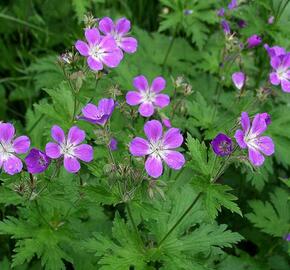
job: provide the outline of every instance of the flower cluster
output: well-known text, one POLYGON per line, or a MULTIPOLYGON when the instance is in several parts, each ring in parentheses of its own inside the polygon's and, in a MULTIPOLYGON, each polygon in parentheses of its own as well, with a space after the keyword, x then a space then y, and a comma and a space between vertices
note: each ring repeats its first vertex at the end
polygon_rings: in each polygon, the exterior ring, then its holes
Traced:
POLYGON ((132 37, 128 37, 128 33, 131 27, 130 21, 125 18, 118 19, 115 24, 110 18, 106 17, 100 20, 98 28, 97 27, 86 29, 85 32, 86 42, 79 40, 76 42, 75 46, 79 53, 83 56, 87 57, 87 63, 90 68, 95 71, 99 71, 103 69, 104 65, 110 68, 114 68, 118 66, 120 62, 123 58, 123 51, 127 53, 134 53, 137 49, 137 40, 132 37), (104 35, 101 35, 100 32, 101 31, 104 35))

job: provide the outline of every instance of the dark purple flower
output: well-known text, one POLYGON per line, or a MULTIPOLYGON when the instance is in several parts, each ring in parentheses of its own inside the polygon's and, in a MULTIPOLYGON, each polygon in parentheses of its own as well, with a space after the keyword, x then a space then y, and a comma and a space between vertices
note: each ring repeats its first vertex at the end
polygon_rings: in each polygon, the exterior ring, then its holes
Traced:
POLYGON ((230 34, 230 30, 231 32, 229 24, 226 20, 222 20, 221 23, 221 25, 225 34, 230 34))
POLYGON ((221 17, 224 17, 225 11, 225 9, 224 8, 220 8, 217 12, 217 15, 221 17))
POLYGON ((111 35, 114 39, 118 47, 124 51, 128 53, 132 53, 136 52, 138 43, 136 39, 132 37, 127 37, 129 30, 130 32, 131 25, 130 21, 128 19, 124 18, 118 19, 114 25, 114 23, 111 18, 107 17, 105 17, 99 21, 99 30, 106 35, 111 35))
POLYGON ((286 54, 286 50, 282 47, 278 46, 269 47, 269 45, 267 44, 265 44, 264 47, 266 49, 269 56, 269 57, 280 56, 284 55, 286 54))
POLYGON ((275 17, 274 16, 270 16, 268 19, 268 24, 273 24, 275 19, 275 17))
POLYGON ((64 166, 66 170, 70 173, 77 173, 80 169, 80 164, 78 160, 79 159, 85 162, 91 162, 93 159, 93 149, 90 145, 86 144, 81 144, 85 139, 86 135, 84 131, 80 129, 76 126, 71 127, 68 133, 67 140, 64 132, 59 126, 56 125, 51 128, 51 134, 52 138, 56 141, 56 143, 52 142, 47 143, 45 151, 47 156, 53 159, 57 159, 63 156, 64 160, 64 166))
POLYGON ((29 153, 25 158, 25 162, 27 167, 28 172, 32 174, 36 174, 44 172, 48 167, 51 162, 51 159, 43 152, 37 149, 33 148, 32 148, 29 153))
POLYGON ((232 10, 238 7, 238 1, 237 0, 233 0, 228 4, 228 8, 231 10, 232 10))
POLYGON ((244 73, 242 72, 236 72, 232 74, 232 80, 236 87, 240 90, 243 88, 245 81, 246 78, 244 73))
POLYGON ((288 54, 277 56, 275 56, 271 57, 271 65, 273 69, 269 76, 270 80, 270 82, 274 85, 280 85, 281 83, 282 90, 289 93, 290 91, 290 53, 286 53, 288 54))
POLYGON ((235 138, 239 146, 243 149, 248 148, 249 159, 251 163, 255 166, 261 166, 264 162, 265 159, 263 155, 269 156, 273 154, 275 150, 274 144, 271 138, 267 136, 261 136, 261 134, 265 132, 268 126, 266 122, 267 118, 265 114, 256 114, 253 120, 251 125, 249 116, 246 112, 242 112, 240 121, 242 129, 237 130, 235 134, 235 138))
POLYGON ((123 57, 123 53, 118 47, 113 37, 108 35, 104 37, 100 35, 99 31, 96 27, 91 29, 86 29, 85 32, 87 43, 83 41, 79 40, 76 42, 75 46, 79 53, 83 56, 87 57, 87 62, 89 67, 94 71, 98 71, 103 69, 103 64, 111 68, 117 67, 122 59, 123 57))
POLYGON ((255 34, 253 35, 247 39, 248 48, 252 48, 257 46, 262 42, 262 38, 259 36, 255 34))
POLYGON ((170 103, 170 99, 168 95, 159 93, 164 89, 166 85, 166 80, 162 77, 156 77, 153 81, 151 86, 149 86, 148 82, 145 76, 141 75, 134 78, 133 83, 134 86, 137 91, 129 91, 126 96, 126 103, 132 106, 141 104, 139 107, 139 113, 145 117, 149 117, 153 115, 155 108, 162 108, 166 107, 170 103))
POLYGON ((241 19, 240 20, 239 19, 237 23, 240 28, 245 28, 247 25, 246 21, 241 19))
POLYGON ((211 144, 212 148, 216 155, 221 156, 227 156, 231 154, 233 150, 231 138, 226 135, 222 133, 220 133, 212 140, 211 144))
POLYGON ((105 125, 108 120, 111 116, 113 112, 116 105, 115 100, 111 99, 104 98, 99 101, 98 106, 95 105, 90 103, 85 106, 82 110, 82 113, 84 115, 78 118, 89 122, 90 122, 94 124, 105 125))
POLYGON ((23 167, 22 161, 14 154, 22 154, 26 153, 29 149, 30 145, 30 139, 26 136, 21 136, 14 139, 15 129, 13 125, 9 123, 0 123, 0 167, 8 174, 13 175, 20 172, 23 167))
POLYGON ((116 151, 117 149, 117 145, 118 143, 116 139, 115 138, 111 138, 109 145, 110 150, 112 151, 116 151))
POLYGON ((158 178, 162 174, 163 170, 163 166, 162 161, 164 161, 171 169, 178 170, 182 168, 185 162, 184 156, 180 153, 174 150, 172 150, 181 146, 183 142, 183 137, 179 129, 175 128, 171 128, 165 132, 163 136, 162 125, 158 120, 152 120, 147 122, 144 126, 144 131, 146 135, 148 140, 138 137, 135 138, 131 141, 129 150, 132 155, 137 156, 147 156, 145 164, 145 168, 147 172, 150 176, 154 178, 158 178))

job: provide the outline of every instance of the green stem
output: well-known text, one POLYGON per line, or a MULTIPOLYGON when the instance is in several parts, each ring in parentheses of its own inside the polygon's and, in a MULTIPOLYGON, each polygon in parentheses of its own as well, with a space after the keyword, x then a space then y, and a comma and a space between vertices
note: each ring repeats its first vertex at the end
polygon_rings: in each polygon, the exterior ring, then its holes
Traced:
POLYGON ((161 240, 158 245, 158 249, 165 241, 175 229, 182 221, 188 214, 192 209, 198 201, 202 194, 202 192, 199 192, 195 199, 193 201, 190 205, 185 211, 183 214, 171 228, 161 240))
POLYGON ((178 26, 176 26, 176 28, 174 32, 174 34, 171 40, 168 48, 165 55, 162 65, 162 72, 164 69, 165 65, 167 61, 172 48, 175 40, 176 39, 177 29, 178 26))
POLYGON ((140 244, 142 244, 143 247, 143 242, 140 235, 137 227, 132 215, 131 209, 129 205, 129 203, 127 203, 126 206, 128 214, 128 216, 133 227, 138 240, 140 244))

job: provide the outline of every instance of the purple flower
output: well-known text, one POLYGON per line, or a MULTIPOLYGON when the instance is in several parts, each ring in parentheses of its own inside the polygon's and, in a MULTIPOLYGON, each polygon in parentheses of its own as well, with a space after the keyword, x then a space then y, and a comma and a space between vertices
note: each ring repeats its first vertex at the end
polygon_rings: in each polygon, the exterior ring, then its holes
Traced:
POLYGON ((78 118, 89 122, 90 122, 94 124, 105 125, 108 120, 111 116, 113 112, 116 105, 115 100, 111 99, 104 98, 99 101, 98 106, 95 105, 90 103, 85 106, 82 110, 83 116, 82 116, 78 118))
POLYGON ((171 122, 169 118, 162 118, 162 122, 165 127, 167 128, 171 128, 172 127, 171 122))
POLYGON ((289 242, 290 242, 290 233, 286 235, 282 238, 285 240, 289 242))
POLYGON ((114 25, 114 23, 111 18, 107 17, 102 18, 99 23, 99 28, 102 33, 106 35, 111 35, 114 39, 115 40, 118 47, 124 51, 128 53, 132 53, 136 52, 137 48, 137 41, 135 38, 131 37, 127 37, 129 30, 130 32, 131 25, 130 21, 128 19, 124 18, 118 19, 114 25))
POLYGON ((270 16, 268 19, 268 24, 273 24, 273 23, 275 19, 275 17, 274 16, 270 16))
POLYGON ((239 19, 237 23, 240 28, 245 28, 247 25, 246 21, 241 19, 240 20, 239 19))
POLYGON ((33 148, 32 148, 29 153, 25 158, 25 162, 27 167, 28 172, 32 174, 36 174, 44 172, 47 169, 51 162, 51 159, 43 152, 37 149, 33 148))
POLYGON ((151 86, 149 86, 146 77, 141 75, 134 78, 133 83, 134 86, 137 91, 129 91, 126 96, 126 102, 132 106, 141 104, 139 107, 139 112, 142 116, 147 117, 152 116, 154 112, 154 108, 158 107, 159 108, 164 108, 170 103, 170 99, 168 95, 164 94, 158 94, 166 87, 166 82, 163 77, 156 77, 153 81, 151 86))
POLYGON ((189 9, 187 9, 183 11, 183 14, 188 16, 189 15, 193 14, 193 10, 189 9))
POLYGON ((234 84, 236 87, 237 88, 240 90, 243 88, 245 81, 246 78, 244 73, 242 72, 236 72, 232 74, 232 80, 234 84))
POLYGON ((226 20, 222 20, 221 23, 221 25, 225 34, 230 34, 230 28, 229 24, 226 20))
POLYGON ((217 15, 221 17, 224 17, 225 11, 225 9, 224 8, 220 8, 217 12, 217 15))
POLYGON ((281 84, 282 90, 289 93, 290 91, 290 53, 286 53, 288 54, 277 56, 275 56, 271 57, 271 65, 273 69, 269 76, 270 80, 270 81, 273 85, 277 85, 281 84))
POLYGON ((255 34, 253 35, 247 39, 248 48, 252 48, 257 46, 262 42, 262 38, 259 36, 255 34))
POLYGON ((116 139, 115 138, 111 138, 109 145, 110 150, 112 151, 116 151, 117 149, 117 145, 118 143, 116 139))
POLYGON ((130 144, 130 151, 132 155, 137 156, 147 156, 145 164, 145 168, 148 174, 154 178, 158 178, 163 173, 163 168, 162 159, 171 169, 178 170, 182 168, 185 162, 184 156, 180 153, 176 151, 171 150, 181 146, 183 142, 183 137, 179 129, 175 128, 170 128, 163 136, 162 128, 162 124, 156 120, 152 120, 147 122, 144 126, 144 131, 146 135, 148 140, 138 137, 133 139, 130 144))
POLYGON ((233 150, 231 138, 224 134, 222 133, 220 133, 212 140, 211 145, 213 150, 216 155, 221 156, 227 156, 231 154, 233 150))
POLYGON ((85 30, 85 35, 87 43, 83 41, 79 40, 76 42, 75 46, 81 55, 87 57, 87 61, 88 65, 92 70, 97 71, 102 70, 104 64, 109 67, 113 68, 118 66, 123 57, 122 51, 118 48, 116 43, 113 37, 109 35, 105 37, 101 36, 97 28, 94 28, 85 30))
POLYGON ((14 139, 15 129, 13 125, 9 123, 0 123, 0 166, 7 174, 12 175, 18 173, 22 170, 23 166, 22 161, 14 154, 22 154, 26 153, 29 149, 30 145, 30 139, 26 136, 21 136, 14 139))
POLYGON ((235 138, 239 146, 243 149, 248 148, 248 153, 250 162, 255 166, 261 166, 265 159, 263 155, 269 156, 274 153, 274 144, 271 138, 267 136, 261 136, 262 133, 267 129, 266 116, 265 114, 256 114, 252 122, 252 127, 250 123, 250 118, 246 112, 242 112, 240 121, 241 123, 242 129, 237 130, 235 134, 235 138))
POLYGON ((233 0, 228 4, 228 8, 231 10, 232 10, 238 7, 238 1, 237 0, 233 0))
POLYGON ((267 113, 262 113, 261 116, 265 121, 265 122, 267 126, 271 124, 271 118, 269 114, 267 113))
POLYGON ((67 140, 64 132, 59 126, 56 125, 51 128, 51 134, 52 138, 57 142, 49 142, 46 146, 45 152, 47 156, 53 159, 57 159, 63 156, 64 160, 64 166, 67 171, 71 173, 77 173, 80 169, 80 164, 78 160, 79 159, 85 162, 91 162, 93 159, 93 149, 90 145, 86 144, 79 144, 84 141, 86 135, 84 131, 80 129, 76 126, 71 127, 68 133, 67 140))
POLYGON ((267 51, 269 56, 272 57, 277 56, 281 56, 286 54, 286 50, 282 47, 278 46, 269 47, 269 45, 267 44, 265 44, 264 47, 267 51))

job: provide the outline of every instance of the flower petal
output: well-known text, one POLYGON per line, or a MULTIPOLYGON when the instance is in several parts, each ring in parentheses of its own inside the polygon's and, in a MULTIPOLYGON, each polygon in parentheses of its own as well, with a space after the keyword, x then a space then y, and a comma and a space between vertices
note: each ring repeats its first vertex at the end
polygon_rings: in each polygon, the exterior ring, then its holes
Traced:
POLYGON ((155 98, 154 104, 157 106, 161 108, 163 108, 169 105, 170 101, 170 99, 168 95, 164 94, 157 94, 155 98))
POLYGON ((108 99, 106 98, 104 98, 100 100, 98 104, 98 108, 101 113, 102 111, 102 113, 107 115, 111 115, 114 110, 115 106, 115 102, 112 98, 108 99))
POLYGON ((93 104, 89 103, 82 109, 82 113, 84 116, 86 118, 94 120, 97 119, 98 114, 99 112, 98 107, 93 104))
POLYGON ((168 150, 163 152, 165 155, 164 160, 169 167, 175 170, 178 170, 182 168, 185 162, 185 158, 184 158, 183 154, 180 153, 176 151, 168 150))
POLYGON ((141 103, 141 98, 142 98, 140 94, 138 92, 134 91, 131 91, 127 92, 126 96, 126 100, 127 104, 131 105, 132 106, 137 105, 141 103))
POLYGON ((244 112, 242 112, 240 121, 241 123, 242 128, 245 133, 247 133, 250 128, 250 119, 248 115, 248 113, 244 112))
POLYGON ((131 142, 129 148, 130 153, 134 156, 144 156, 149 154, 150 152, 150 146, 147 140, 144 139, 139 137, 135 137, 131 142))
POLYGON ((99 45, 99 47, 103 49, 106 52, 111 52, 115 50, 117 46, 115 39, 112 36, 108 35, 104 37, 103 37, 99 45))
POLYGON ((244 132, 241 130, 237 130, 234 136, 237 142, 240 147, 240 148, 244 149, 248 147, 247 146, 244 140, 244 132))
POLYGON ((70 173, 77 173, 80 169, 80 165, 79 161, 75 158, 70 156, 65 156, 64 159, 64 166, 66 170, 70 173))
POLYGON ((256 114, 252 123, 252 126, 250 132, 256 136, 261 134, 267 129, 267 125, 263 114, 256 114))
POLYGON ((15 129, 13 125, 9 123, 0 123, 0 141, 7 142, 11 142, 12 138, 13 138, 15 133, 15 129))
POLYGON ((104 52, 101 56, 101 59, 105 65, 111 68, 114 68, 118 66, 123 57, 123 54, 121 50, 117 48, 113 52, 105 53, 104 52))
POLYGON ((290 82, 287 80, 284 79, 282 80, 281 81, 282 90, 285 92, 290 92, 290 82))
POLYGON ((166 85, 166 82, 164 78, 160 76, 161 77, 156 77, 153 81, 151 87, 152 91, 153 91, 157 93, 158 93, 165 89, 166 85))
POLYGON ((125 34, 130 31, 131 25, 129 20, 125 18, 120 18, 122 19, 117 20, 116 25, 116 32, 120 34, 125 34))
POLYGON ((240 91, 244 85, 245 79, 245 74, 242 72, 236 72, 232 74, 232 80, 236 87, 236 89, 237 87, 240 91))
POLYGON ((15 153, 20 154, 26 153, 29 149, 30 145, 30 139, 26 136, 21 136, 17 138, 16 138, 13 143, 13 146, 15 153))
POLYGON ((145 76, 141 75, 136 77, 133 79, 133 85, 135 88, 136 89, 140 91, 145 91, 147 90, 149 86, 148 87, 148 82, 145 76))
POLYGON ((101 19, 99 23, 99 29, 102 33, 107 34, 111 33, 114 29, 114 23, 111 18, 107 17, 105 17, 101 19))
POLYGON ((78 40, 75 44, 75 46, 79 53, 83 56, 88 56, 89 54, 89 48, 87 44, 88 43, 83 42, 85 41, 78 40))
POLYGON ((176 148, 181 146, 183 142, 183 137, 178 128, 170 128, 164 135, 163 140, 164 148, 167 149, 171 149, 176 148))
POLYGON ((7 160, 3 162, 3 168, 6 173, 10 175, 13 175, 18 173, 21 172, 21 171, 23 167, 22 161, 20 159, 13 155, 11 155, 7 160))
POLYGON ((139 112, 142 116, 147 117, 149 117, 153 115, 154 111, 154 107, 152 103, 150 102, 146 102, 142 103, 139 107, 139 112))
POLYGON ((271 72, 273 73, 270 73, 269 77, 271 84, 275 85, 279 85, 280 84, 280 80, 278 76, 275 72, 271 72))
POLYGON ((82 144, 75 147, 74 151, 74 155, 79 159, 86 162, 91 162, 93 159, 93 150, 92 146, 91 146, 87 144, 82 144))
POLYGON ((261 166, 264 162, 265 158, 264 157, 259 151, 254 148, 250 147, 248 151, 249 151, 249 159, 252 164, 252 165, 257 166, 261 166))
POLYGON ((257 139, 257 146, 262 153, 268 156, 272 155, 275 151, 275 146, 272 139, 270 137, 266 136, 262 136, 257 139))
POLYGON ((74 127, 71 127, 68 133, 68 143, 70 144, 77 145, 81 143, 85 138, 86 134, 85 135, 85 131, 82 130, 76 126, 72 126, 74 127))
POLYGON ((151 120, 151 121, 146 122, 144 126, 144 131, 149 141, 151 141, 156 142, 160 140, 162 136, 162 125, 159 121, 155 120, 151 120))
POLYGON ((55 125, 54 125, 51 130, 51 135, 54 140, 59 143, 63 143, 65 140, 65 136, 64 132, 59 126, 55 125))
POLYGON ((121 49, 125 51, 127 53, 135 53, 137 49, 138 43, 136 39, 131 37, 123 37, 120 43, 119 44, 121 49))
POLYGON ((278 69, 281 63, 281 61, 279 57, 274 56, 270 58, 272 59, 271 60, 270 63, 272 67, 276 70, 278 69))
POLYGON ((87 59, 87 63, 90 68, 95 71, 98 71, 103 69, 103 65, 101 61, 100 60, 90 56, 87 59))
POLYGON ((61 153, 61 149, 59 145, 55 143, 50 142, 46 144, 45 152, 48 157, 55 159, 59 158, 62 154, 61 153))
POLYGON ((156 178, 160 177, 163 171, 163 167, 161 158, 159 156, 149 155, 145 163, 145 168, 148 175, 154 178, 156 178))
POLYGON ((87 40, 89 44, 90 45, 94 45, 99 43, 101 39, 100 33, 99 32, 97 28, 92 28, 90 29, 86 29, 85 31, 85 35, 87 40))

